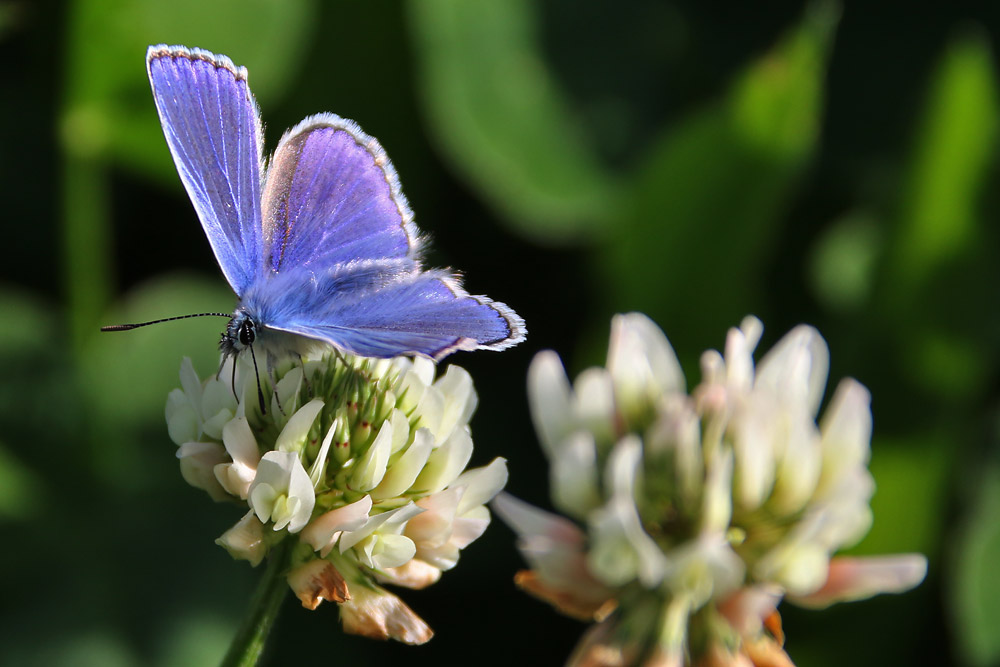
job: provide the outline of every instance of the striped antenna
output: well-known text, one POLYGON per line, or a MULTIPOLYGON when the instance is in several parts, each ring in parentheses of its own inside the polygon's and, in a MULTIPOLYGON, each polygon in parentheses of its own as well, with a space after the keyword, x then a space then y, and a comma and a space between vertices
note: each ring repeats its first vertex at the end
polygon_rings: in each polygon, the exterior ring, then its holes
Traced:
POLYGON ((213 312, 203 313, 177 316, 138 323, 121 324, 102 326, 100 330, 103 332, 118 331, 126 331, 154 324, 183 319, 208 316, 215 316, 228 318, 232 318, 232 314, 213 312))

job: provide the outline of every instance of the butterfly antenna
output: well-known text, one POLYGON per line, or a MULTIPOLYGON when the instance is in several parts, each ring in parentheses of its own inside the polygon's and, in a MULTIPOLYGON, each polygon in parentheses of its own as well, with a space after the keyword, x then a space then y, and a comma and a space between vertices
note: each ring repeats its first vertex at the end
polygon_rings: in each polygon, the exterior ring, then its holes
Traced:
POLYGON ((231 318, 232 314, 213 312, 202 313, 177 316, 138 323, 118 324, 114 325, 102 326, 100 330, 103 332, 116 331, 126 331, 154 324, 183 319, 207 316, 215 316, 231 318))
POLYGON ((259 378, 259 373, 252 345, 248 345, 255 370, 256 381, 257 379, 258 399, 262 415, 266 414, 265 402, 259 378))

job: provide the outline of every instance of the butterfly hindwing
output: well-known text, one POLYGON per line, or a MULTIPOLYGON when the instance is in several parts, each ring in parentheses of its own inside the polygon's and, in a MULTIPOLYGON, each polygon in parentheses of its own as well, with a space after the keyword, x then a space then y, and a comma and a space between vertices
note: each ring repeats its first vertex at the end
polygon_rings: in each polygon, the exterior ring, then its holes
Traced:
POLYGON ((263 195, 263 229, 266 266, 273 273, 307 266, 316 271, 357 260, 417 257, 419 240, 412 213, 400 188, 397 175, 384 151, 375 139, 363 133, 355 123, 332 114, 320 114, 306 119, 284 135, 270 163, 263 195))
POLYGON ((454 278, 440 271, 425 271, 384 286, 356 305, 337 309, 327 321, 338 325, 314 328, 314 334, 363 356, 395 356, 401 354, 417 354, 439 359, 457 350, 504 349, 520 342, 524 337, 523 321, 504 304, 493 302, 486 298, 467 294, 454 278))
POLYGON ((524 338, 523 321, 509 308, 486 298, 467 294, 453 277, 442 271, 419 271, 410 259, 376 261, 360 261, 341 265, 320 275, 303 270, 277 275, 267 286, 266 292, 259 294, 253 289, 244 300, 244 305, 257 314, 270 328, 324 341, 346 352, 362 356, 383 357, 415 354, 439 359, 456 350, 501 349, 517 344, 524 338))
POLYGON ((261 236, 260 187, 262 136, 259 112, 248 86, 246 69, 234 65, 228 58, 197 49, 161 45, 150 47, 147 53, 147 70, 165 137, 183 183, 191 199, 224 275, 237 294, 241 295, 261 273, 263 265, 261 236))

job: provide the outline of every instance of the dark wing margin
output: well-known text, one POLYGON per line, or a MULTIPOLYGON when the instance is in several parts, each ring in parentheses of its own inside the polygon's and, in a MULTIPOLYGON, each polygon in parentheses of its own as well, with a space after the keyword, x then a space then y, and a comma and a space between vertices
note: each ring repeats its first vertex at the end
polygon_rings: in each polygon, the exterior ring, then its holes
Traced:
POLYGON ((198 215, 222 271, 237 295, 242 295, 263 270, 261 228, 262 130, 259 111, 248 85, 246 68, 235 66, 229 58, 198 49, 157 44, 147 50, 147 70, 164 134, 181 179, 198 215))

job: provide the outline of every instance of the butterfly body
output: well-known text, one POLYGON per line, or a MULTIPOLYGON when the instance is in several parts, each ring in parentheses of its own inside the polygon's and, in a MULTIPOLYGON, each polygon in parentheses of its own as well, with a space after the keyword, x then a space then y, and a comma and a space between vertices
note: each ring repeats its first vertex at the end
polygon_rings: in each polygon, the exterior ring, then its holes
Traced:
POLYGON ((325 113, 307 118, 284 134, 269 163, 263 160, 260 115, 247 83, 247 72, 228 59, 202 50, 160 45, 148 49, 147 69, 167 143, 221 268, 240 300, 219 345, 225 354, 237 354, 254 345, 274 356, 307 355, 328 346, 359 356, 419 355, 439 359, 456 350, 503 349, 524 340, 524 322, 506 305, 464 292, 458 277, 447 271, 423 268, 421 261, 422 240, 393 166, 379 143, 351 121, 325 113))
POLYGON ((325 342, 278 330, 272 330, 264 325, 259 324, 257 319, 241 305, 234 313, 221 337, 219 347, 221 352, 228 356, 236 356, 253 345, 271 359, 278 359, 291 355, 303 358, 311 357, 317 353, 321 353, 326 346, 325 342))

